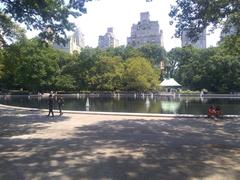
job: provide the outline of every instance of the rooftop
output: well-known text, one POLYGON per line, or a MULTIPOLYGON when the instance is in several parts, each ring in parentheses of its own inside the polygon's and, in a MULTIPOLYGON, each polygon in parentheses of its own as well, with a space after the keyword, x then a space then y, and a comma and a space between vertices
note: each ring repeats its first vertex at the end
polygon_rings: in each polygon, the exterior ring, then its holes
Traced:
POLYGON ((167 78, 169 79, 164 79, 164 81, 160 83, 160 86, 165 87, 180 87, 181 85, 172 78, 167 78))

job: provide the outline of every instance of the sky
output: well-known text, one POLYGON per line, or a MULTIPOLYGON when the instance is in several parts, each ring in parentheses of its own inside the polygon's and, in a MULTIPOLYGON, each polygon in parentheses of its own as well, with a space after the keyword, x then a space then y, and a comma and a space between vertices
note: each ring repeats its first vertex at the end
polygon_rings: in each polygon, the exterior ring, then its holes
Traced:
MULTIPOLYGON (((94 0, 89 2, 84 5, 87 9, 87 13, 76 19, 70 19, 70 21, 74 22, 84 35, 85 37, 85 45, 92 47, 97 47, 98 43, 98 39, 99 35, 104 35, 107 31, 107 27, 113 27, 115 36, 119 41, 121 45, 126 45, 127 39, 130 35, 131 29, 132 24, 136 24, 140 19, 140 13, 148 11, 150 14, 150 21, 158 21, 161 29, 163 30, 163 36, 164 48, 168 51, 175 47, 180 47, 181 43, 180 39, 173 38, 175 30, 174 26, 169 25, 170 18, 168 15, 170 11, 170 4, 175 5, 175 0, 152 0, 152 2, 146 2, 146 0, 94 0)), ((215 46, 219 39, 219 35, 220 31, 218 30, 215 34, 207 35, 207 47, 211 46, 215 46)))

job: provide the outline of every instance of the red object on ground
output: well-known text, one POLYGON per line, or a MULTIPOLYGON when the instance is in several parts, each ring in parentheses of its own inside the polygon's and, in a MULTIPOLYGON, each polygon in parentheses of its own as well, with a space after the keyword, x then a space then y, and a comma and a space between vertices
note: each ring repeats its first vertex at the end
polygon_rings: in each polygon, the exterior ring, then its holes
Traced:
POLYGON ((212 106, 211 105, 208 109, 208 117, 216 117, 217 115, 217 113, 214 107, 212 106))

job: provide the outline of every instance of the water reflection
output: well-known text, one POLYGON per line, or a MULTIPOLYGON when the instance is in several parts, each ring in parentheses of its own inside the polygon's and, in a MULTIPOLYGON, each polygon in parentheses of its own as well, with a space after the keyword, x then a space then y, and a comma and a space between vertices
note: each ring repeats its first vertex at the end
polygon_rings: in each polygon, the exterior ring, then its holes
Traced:
POLYGON ((86 108, 86 111, 89 111, 90 103, 89 102, 89 98, 87 96, 86 102, 86 106, 85 104, 86 108))
POLYGON ((150 106, 150 102, 148 96, 146 98, 146 102, 145 103, 147 111, 148 111, 148 110, 150 106))
POLYGON ((175 114, 177 113, 179 108, 180 108, 180 102, 178 101, 163 101, 162 100, 161 105, 163 112, 165 112, 171 114, 175 114))
MULTIPOLYGON (((175 98, 171 97, 158 97, 141 93, 140 96, 133 94, 132 97, 125 97, 118 94, 112 97, 89 97, 77 95, 71 96, 64 96, 64 110, 98 111, 119 112, 126 112, 149 113, 157 113, 180 114, 206 114, 209 105, 220 105, 224 114, 240 114, 240 99, 214 99, 202 98, 182 97, 176 96, 175 98)), ((0 103, 10 105, 27 107, 44 108, 48 108, 47 102, 47 98, 22 96, 11 96, 0 96, 0 103)), ((57 103, 54 104, 57 105, 57 103)))

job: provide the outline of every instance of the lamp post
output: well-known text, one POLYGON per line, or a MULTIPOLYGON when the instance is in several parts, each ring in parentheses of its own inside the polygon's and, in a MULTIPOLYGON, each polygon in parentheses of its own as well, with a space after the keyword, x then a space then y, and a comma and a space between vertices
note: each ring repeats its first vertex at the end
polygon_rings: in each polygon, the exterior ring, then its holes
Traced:
POLYGON ((167 61, 165 68, 166 66, 166 78, 169 79, 170 77, 170 69, 171 67, 169 63, 167 61))
POLYGON ((163 59, 161 62, 160 60, 160 68, 161 72, 160 76, 160 80, 163 80, 164 78, 169 79, 171 77, 170 74, 171 65, 168 63, 168 60, 164 61, 163 59))

